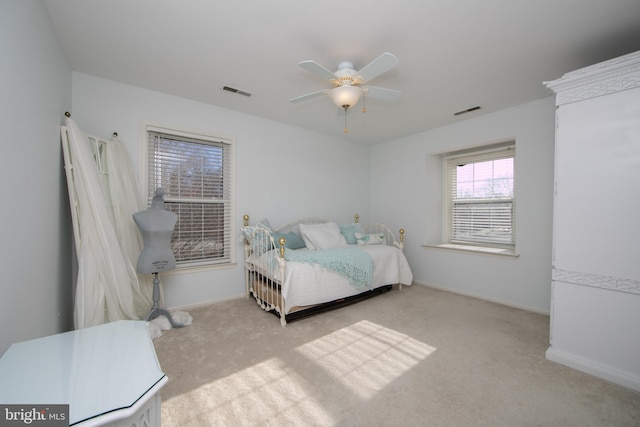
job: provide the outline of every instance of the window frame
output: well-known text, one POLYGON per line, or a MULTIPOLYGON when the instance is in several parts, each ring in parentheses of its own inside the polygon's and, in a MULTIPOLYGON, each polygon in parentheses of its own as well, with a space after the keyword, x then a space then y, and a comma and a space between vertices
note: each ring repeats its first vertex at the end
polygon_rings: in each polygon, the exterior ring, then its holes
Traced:
POLYGON ((443 163, 443 224, 442 239, 444 247, 466 249, 474 251, 481 251, 485 249, 492 253, 502 253, 515 254, 517 241, 516 236, 516 149, 515 140, 508 141, 446 153, 442 155, 443 163), (513 158, 513 193, 511 198, 491 198, 483 199, 473 202, 474 204, 489 203, 511 203, 511 243, 507 244, 488 241, 453 239, 453 197, 452 168, 454 164, 462 161, 466 163, 477 163, 485 161, 504 159, 505 158, 513 158))
MULTIPOLYGON (((215 134, 210 132, 151 122, 144 122, 141 129, 142 137, 140 164, 141 187, 147 198, 147 203, 149 207, 156 188, 150 180, 151 176, 150 153, 150 132, 163 134, 187 142, 216 145, 223 144, 227 149, 223 151, 229 158, 223 158, 223 162, 231 169, 224 173, 224 180, 229 180, 227 186, 227 200, 221 200, 210 203, 221 203, 225 205, 223 215, 225 224, 224 229, 224 255, 220 257, 215 257, 185 260, 176 260, 176 269, 217 268, 232 266, 236 263, 236 237, 234 232, 235 228, 235 142, 232 137, 215 134)), ((198 203, 198 201, 189 202, 187 198, 172 197, 170 193, 164 196, 165 204, 172 203, 198 203)))

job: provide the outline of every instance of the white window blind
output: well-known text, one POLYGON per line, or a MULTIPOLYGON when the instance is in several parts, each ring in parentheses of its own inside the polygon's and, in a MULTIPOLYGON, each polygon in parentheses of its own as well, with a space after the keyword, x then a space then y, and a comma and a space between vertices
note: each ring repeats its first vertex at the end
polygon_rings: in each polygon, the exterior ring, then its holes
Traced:
POLYGON ((232 249, 232 222, 233 176, 232 141, 164 129, 147 127, 148 198, 150 203, 158 186, 165 190, 165 209, 173 212, 179 216, 170 244, 179 265, 222 263, 231 263, 232 249))
POLYGON ((478 152, 468 152, 447 158, 447 186, 446 190, 448 206, 449 238, 450 243, 469 245, 513 248, 515 244, 515 205, 514 188, 515 176, 514 172, 515 154, 515 146, 508 146, 493 150, 478 152))

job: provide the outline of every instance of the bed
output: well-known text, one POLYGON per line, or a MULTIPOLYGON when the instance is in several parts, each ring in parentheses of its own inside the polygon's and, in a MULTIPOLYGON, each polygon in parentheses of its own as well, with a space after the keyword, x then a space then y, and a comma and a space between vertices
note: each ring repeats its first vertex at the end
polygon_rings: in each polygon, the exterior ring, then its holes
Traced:
POLYGON ((403 252, 404 230, 400 228, 398 239, 387 226, 378 223, 362 226, 356 213, 352 223, 338 224, 326 218, 313 217, 301 218, 274 229, 267 219, 251 225, 249 215, 244 215, 241 231, 245 252, 245 276, 247 296, 252 296, 261 308, 278 316, 282 326, 291 321, 356 302, 391 290, 394 284, 399 289, 412 283, 413 275, 403 252))

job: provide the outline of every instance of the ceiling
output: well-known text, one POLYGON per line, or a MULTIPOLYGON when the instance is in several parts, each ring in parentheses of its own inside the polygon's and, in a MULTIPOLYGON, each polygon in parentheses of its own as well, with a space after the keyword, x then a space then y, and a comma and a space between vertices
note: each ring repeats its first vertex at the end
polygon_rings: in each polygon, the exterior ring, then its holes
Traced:
POLYGON ((393 0, 304 1, 295 0, 44 0, 72 70, 127 84, 158 91, 366 143, 386 141, 552 95, 542 82, 557 79, 567 72, 640 49, 640 0, 393 0), (351 61, 358 70, 385 52, 391 52, 400 60, 397 67, 372 81, 372 85, 403 91, 402 99, 391 103, 367 98, 365 115, 358 105, 348 112, 349 133, 343 134, 344 113, 325 96, 294 105, 288 99, 331 86, 297 65, 304 60, 313 60, 333 72, 341 61, 351 61), (253 94, 249 98, 220 89, 227 85, 253 94), (458 116, 452 114, 476 106, 482 109, 458 116))

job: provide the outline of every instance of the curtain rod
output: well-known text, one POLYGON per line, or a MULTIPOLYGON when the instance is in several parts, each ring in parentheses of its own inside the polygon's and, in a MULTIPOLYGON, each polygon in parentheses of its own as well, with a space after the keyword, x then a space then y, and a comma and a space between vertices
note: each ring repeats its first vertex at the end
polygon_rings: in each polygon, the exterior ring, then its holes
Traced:
MULTIPOLYGON (((64 113, 66 117, 71 118, 71 115, 68 111, 64 113)), ((118 137, 118 133, 117 132, 113 132, 113 137, 118 137)))

